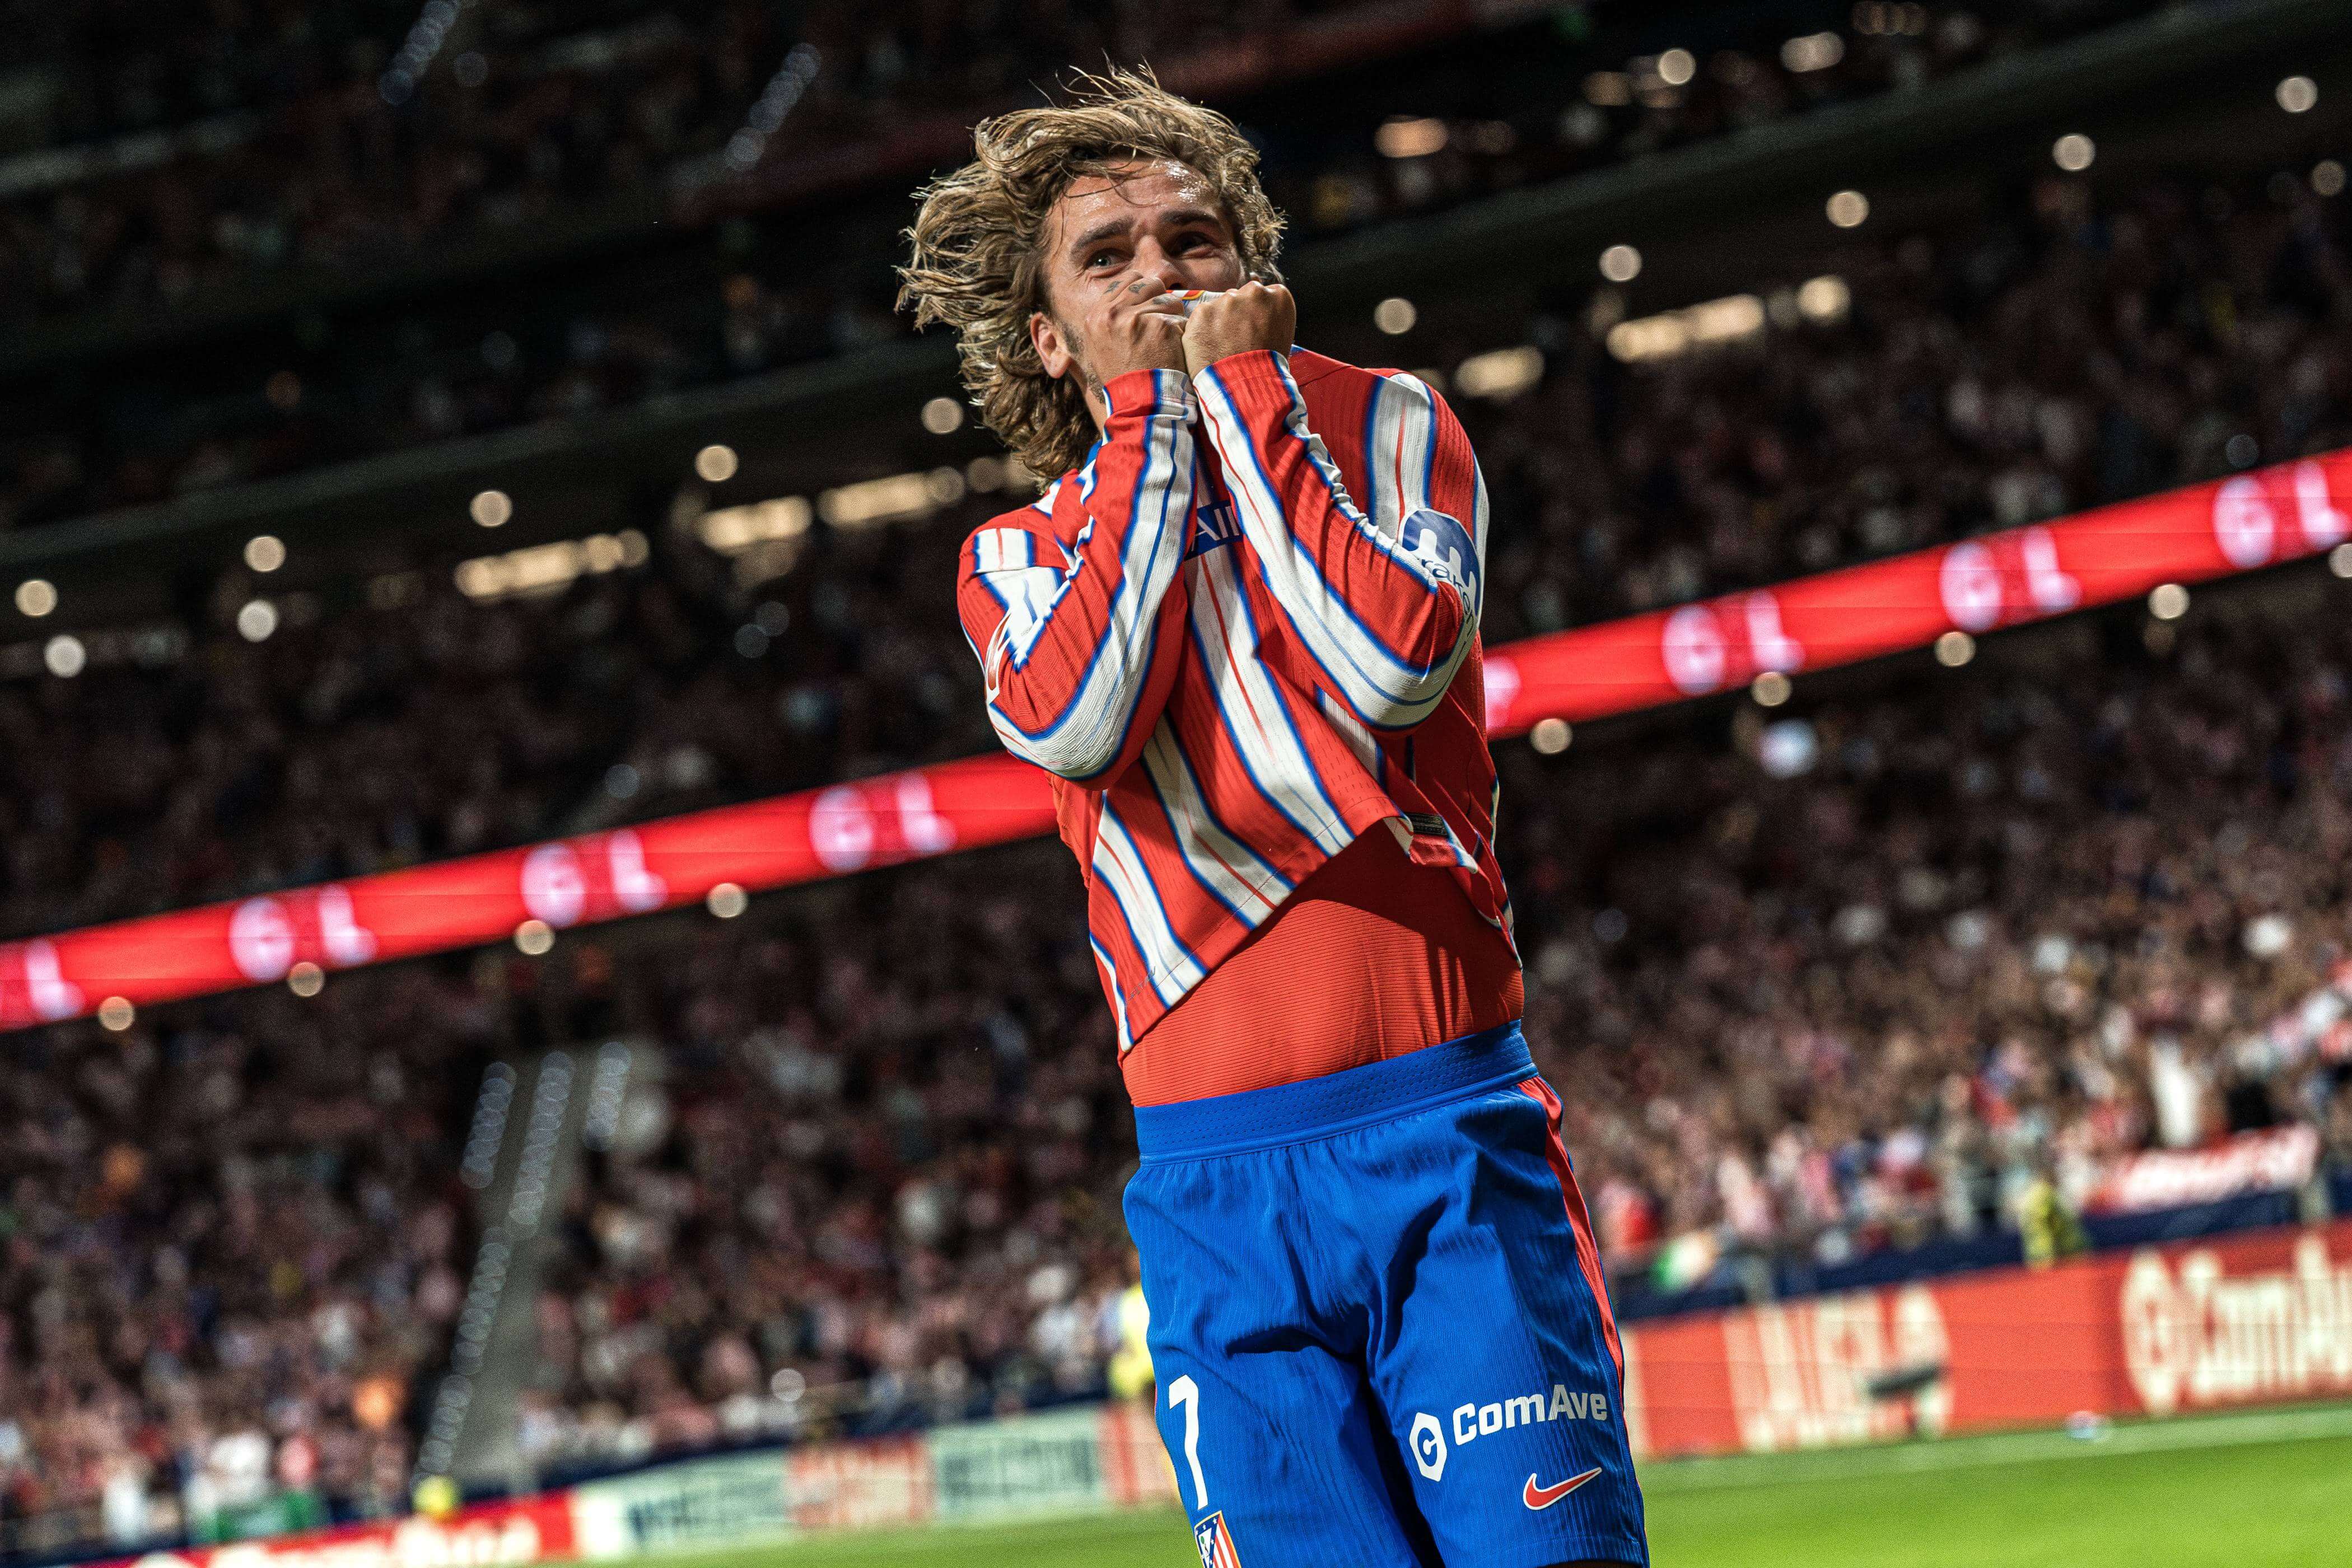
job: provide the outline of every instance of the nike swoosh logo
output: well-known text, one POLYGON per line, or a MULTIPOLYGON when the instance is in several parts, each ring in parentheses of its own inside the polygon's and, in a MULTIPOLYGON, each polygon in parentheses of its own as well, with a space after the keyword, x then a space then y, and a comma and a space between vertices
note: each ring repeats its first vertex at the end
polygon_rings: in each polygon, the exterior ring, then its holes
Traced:
POLYGON ((1538 1488, 1533 1472, 1526 1479, 1523 1494, 1524 1505, 1531 1510, 1540 1510, 1549 1507, 1601 1474, 1601 1468, 1597 1467, 1549 1487, 1538 1488))

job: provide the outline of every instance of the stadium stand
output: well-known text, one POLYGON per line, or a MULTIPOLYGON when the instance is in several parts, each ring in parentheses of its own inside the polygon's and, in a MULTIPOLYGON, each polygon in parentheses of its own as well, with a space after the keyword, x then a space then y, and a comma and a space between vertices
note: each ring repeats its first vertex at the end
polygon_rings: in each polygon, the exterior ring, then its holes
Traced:
MULTIPOLYGON (((15 1492, 24 1512, 100 1509, 123 1473, 233 1487, 256 1432, 352 1496, 395 1496, 400 1436, 359 1426, 351 1395, 363 1368, 404 1388, 434 1362, 455 1305, 447 1202, 421 1175, 460 1109, 419 1110, 431 1142, 378 1147, 382 1129, 349 1097, 401 1095, 496 1048, 641 1029, 676 1058, 667 1131, 598 1171, 543 1312, 544 1362, 530 1445, 545 1464, 624 1458, 825 1423, 884 1424, 1088 1386, 1111 1349, 1105 1315, 1125 1280, 1111 1219, 1125 1140, 1112 1056, 1053 853, 911 871, 762 905, 660 957, 586 947, 542 968, 512 960, 343 978, 321 1023, 284 994, 140 1026, 127 1047, 81 1030, 26 1059, 11 1125, 16 1256, 80 1261, 63 1273, 12 1269, 25 1391, 15 1492), (146 1110, 251 1086, 248 1149, 135 1148, 146 1110), (261 1300, 222 1294, 255 1278, 238 1203, 302 1204, 350 1253, 270 1261, 261 1300), (194 1285, 134 1263, 158 1233, 180 1238, 194 1285), (352 1048, 295 1068, 312 1029, 352 1048), (245 1375, 257 1338, 278 1346, 257 1391, 245 1375), (401 1238, 403 1268, 363 1242, 372 1224, 401 1238), (767 1391, 788 1370, 815 1393, 789 1404, 767 1391), (111 1194, 78 1214, 59 1193, 111 1194)), ((1576 1140, 1614 1264, 1655 1267, 1656 1244, 1696 1236, 1711 1256, 1796 1249, 1826 1260, 2013 1222, 2022 1193, 2048 1175, 2078 1202, 2102 1161, 2144 1144, 2301 1118, 2347 1156, 2341 1042, 2273 1026, 2326 997, 2340 958, 2333 802, 2347 763, 2344 649, 2270 630, 2193 630, 2165 664, 2119 680, 2072 648, 2008 679, 1970 680, 1963 699, 1841 704, 1752 750, 1784 771, 1810 754, 1811 773, 1772 784, 1711 738, 1671 746, 1601 747, 1559 765, 1512 752, 1510 846, 1535 985, 1529 1018, 1546 1068, 1578 1086, 1576 1140)))
MULTIPOLYGON (((667 1064, 628 1142, 594 1163, 539 1311, 542 1380, 526 1400, 525 1448, 548 1470, 772 1436, 877 1430, 1098 1389, 1127 1275, 1116 1197, 1130 1162, 1114 1053, 1074 923, 1078 900, 1049 847, 1028 846, 764 900, 735 924, 675 920, 531 962, 511 955, 338 977, 313 1006, 280 992, 192 1005, 118 1037, 60 1029, 9 1072, 10 1356, 0 1442, 16 1512, 171 1522, 126 1500, 194 1478, 215 1490, 307 1465, 360 1507, 397 1497, 411 1382, 435 1365, 457 1306, 452 1102, 488 1058, 615 1032, 650 1041, 667 1064)), ((2095 632, 2068 627, 2015 661, 1825 703, 1727 752, 1714 735, 1593 747, 1565 761, 1511 752, 1509 829, 1538 1065, 1575 1089, 1569 1123, 1614 1269, 1731 1278, 1744 1255, 1824 1260, 2013 1226, 2037 1182, 2079 1205, 2116 1155, 2300 1120, 2352 1163, 2352 1058, 2344 1035, 2345 787, 2352 776, 2352 639, 2310 634, 2308 595, 2276 590, 2190 626, 2166 656, 2095 668, 2095 632)))
MULTIPOLYGON (((629 1039, 647 1064, 625 1135, 589 1159, 540 1300, 521 1447, 542 1477, 754 1440, 882 1431, 1098 1392, 1119 1342, 1129 1117, 1066 859, 1035 844, 759 899, 734 921, 677 915, 566 939, 543 959, 488 952, 151 1010, 120 1034, 77 1023, 13 1036, 0 1079, 0 1552, 167 1540, 289 1487, 362 1516, 406 1507, 425 1405, 448 1358, 478 1224, 455 1174, 473 1093, 491 1066, 588 1040, 629 1039)), ((1539 1066, 1570 1094, 1568 1134, 1625 1306, 1751 1294, 1784 1262, 1823 1269, 2072 1219, 2120 1156, 2283 1125, 2314 1129, 2326 1169, 2352 1171, 2352 949, 2346 938, 2352 649, 2315 567, 2222 593, 2179 624, 2118 612, 1989 644, 1968 670, 1865 669, 1771 713, 1727 704, 1580 734, 1564 755, 1507 747, 1504 825, 1539 1066)), ((635 500, 644 560, 544 595, 473 599, 436 568, 286 592, 260 640, 236 625, 264 577, 234 571, 184 593, 176 619, 88 634, 89 668, 61 678, 30 622, 0 652, 0 938, 26 935, 756 796, 985 749, 975 674, 945 611, 948 554, 995 495, 865 531, 817 529, 787 571, 748 585, 661 491, 635 500)), ((1496 642, 1781 579, 2352 443, 2342 170, 2333 176, 2028 182, 1966 223, 1820 247, 1789 279, 1834 278, 1812 308, 1774 295, 1729 342, 1653 357, 1612 350, 1620 294, 1453 319, 1410 348, 1450 374, 1477 352, 1532 343, 1541 375, 1498 396, 1454 386, 1501 516, 1487 620, 1496 642)), ((549 224, 582 190, 722 150, 769 79, 681 45, 751 7, 580 3, 539 10, 531 31, 452 40, 482 60, 394 106, 360 36, 396 36, 414 10, 352 0, 300 37, 237 5, 173 10, 169 28, 20 5, 6 62, 82 60, 0 181, 68 149, 236 121, 242 139, 143 171, 104 158, 0 206, 0 307, 27 326, 240 289, 297 264, 392 265, 479 226, 549 224)), ((731 259, 713 214, 667 314, 567 297, 549 334, 344 357, 270 391, 185 382, 143 423, 26 415, 0 450, 0 517, 19 526, 829 357, 894 334, 883 278, 793 285, 731 259)), ((1637 70, 1502 137, 1465 116, 1428 160, 1282 151, 1274 175, 1304 233, 1335 233, 1895 89, 2149 6, 1883 9, 1817 68, 1769 49, 1707 57, 1690 93, 1655 93, 1637 70)), ((862 30, 846 6, 812 26, 824 57, 791 147, 863 146, 910 104, 982 106, 1046 63, 1152 45, 1050 5, 1017 48, 972 54, 973 6, 941 5, 926 30, 862 30)), ((885 247, 904 204, 841 238, 845 257, 885 247)), ((1180 7, 1187 31, 1261 9, 1180 7)))
MULTIPOLYGON (((74 142, 0 159, 0 319, 21 326, 145 321, 290 274, 366 279, 478 237, 592 229, 595 192, 732 188, 727 149, 770 81, 749 64, 785 56, 761 7, 705 4, 532 7, 507 36, 499 12, 462 48, 477 67, 435 75, 417 99, 388 104, 352 6, 290 38, 237 12, 180 18, 184 32, 123 26, 111 9, 28 29, 56 54, 89 62, 56 89, 53 127, 82 134, 112 124, 137 144, 138 157, 74 142), (211 68, 177 79, 156 68, 169 52, 192 52, 211 68), (167 107, 166 88, 202 95, 206 112, 167 107), (158 136, 179 138, 163 162, 145 162, 158 136)), ((451 301, 428 332, 413 316, 311 316, 293 332, 262 329, 203 363, 110 380, 57 403, 55 385, 22 388, 0 453, 0 523, 42 522, 467 434, 567 417, 871 345, 898 336, 887 264, 904 215, 897 192, 822 207, 822 239, 807 240, 791 216, 830 192, 727 224, 704 212, 649 266, 553 279, 553 300, 451 301)), ((1276 125, 1267 180, 1302 240, 1570 174, 1926 81, 2149 6, 1897 8, 1885 26, 1785 58, 1778 15, 1743 16, 1701 69, 1666 82, 1654 56, 1595 75, 1564 111, 1553 91, 1407 130, 1437 144, 1413 156, 1381 156, 1367 122, 1355 136, 1276 125)), ((772 158, 822 171, 829 148, 881 149, 838 181, 918 176, 932 159, 952 155, 971 116, 1020 100, 1020 84, 1104 53, 1160 59, 1158 29, 1243 49, 1255 30, 1278 40, 1309 25, 1339 36, 1360 11, 1372 48, 1383 8, 1338 5, 1285 11, 1212 5, 1124 15, 1113 36, 1077 6, 1040 11, 1021 37, 951 5, 898 27, 849 6, 820 7, 803 42, 823 60, 772 142, 772 158)), ((1267 47, 1228 87, 1271 91, 1285 51, 1267 47)), ((1546 25, 1521 20, 1509 46, 1567 58, 1546 25)), ((1459 33, 1469 9, 1432 5, 1423 33, 1459 33)), ((626 216, 649 224, 662 207, 634 201, 626 216)))
MULTIPOLYGON (((393 578, 372 604, 289 598, 284 628, 254 645, 234 629, 236 610, 267 579, 236 574, 213 589, 199 624, 115 637, 83 678, 1 686, 0 814, 10 852, 0 876, 0 938, 341 876, 981 751, 989 745, 968 652, 932 605, 941 561, 993 501, 981 495, 914 523, 829 532, 749 605, 720 560, 647 508, 652 564, 587 580, 562 596, 474 605, 444 580, 393 578)), ((1463 349, 1532 339, 1548 349, 1543 382, 1503 402, 1457 394, 1499 515, 1527 520, 1496 543, 1487 626, 1495 642, 1794 576, 2352 442, 2352 365, 2332 324, 2349 289, 2341 206, 2301 186, 2284 203, 2263 192, 2160 181, 2100 207, 2080 185, 2055 181, 2030 191, 2009 216, 1940 241, 1918 235, 1834 253, 1848 300, 1841 320, 1759 326, 1744 343, 1628 365, 1573 319, 1488 320, 1463 349)), ((0 672, 38 677, 45 642, 0 648, 0 672)))
POLYGON ((347 1507, 380 1511, 404 1499, 413 1445, 402 1424, 415 1380, 443 1357, 464 1287, 466 1214, 453 1175, 464 1100, 500 1023, 497 1003, 457 976, 415 970, 377 975, 318 1013, 268 995, 109 1045, 44 1036, 16 1043, 0 1067, 0 1536, 13 1552, 178 1533, 203 1515, 247 1504, 279 1486, 317 1487, 347 1507))

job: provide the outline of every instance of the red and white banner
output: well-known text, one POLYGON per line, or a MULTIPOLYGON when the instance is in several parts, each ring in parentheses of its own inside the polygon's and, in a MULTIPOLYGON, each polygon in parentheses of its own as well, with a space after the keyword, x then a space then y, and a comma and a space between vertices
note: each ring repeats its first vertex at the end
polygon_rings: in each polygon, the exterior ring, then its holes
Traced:
POLYGON ((2139 1212, 2208 1203, 2251 1193, 2295 1189, 2311 1180, 2317 1165, 2321 1138, 2311 1124, 2299 1124, 2242 1133, 2204 1149, 2146 1151, 2117 1160, 2091 1194, 2085 1206, 2095 1212, 2139 1212))
POLYGON ((1742 687, 1768 670, 1792 676, 1927 645, 1948 630, 1979 634, 2143 595, 2160 584, 2202 582, 2324 552, 2352 538, 2352 450, 2315 458, 1754 591, 1514 644, 1491 653, 1487 662, 1489 726, 1497 736, 1522 732, 1541 718, 1593 719, 1742 687))
POLYGON ((920 1436, 856 1443, 826 1444, 791 1451, 786 1461, 793 1520, 797 1528, 811 1531, 922 1523, 933 1518, 937 1505, 933 1467, 926 1437, 920 1436))
POLYGON ((89 1568, 520 1568, 523 1565, 570 1561, 576 1556, 570 1495, 559 1493, 470 1508, 442 1520, 415 1516, 282 1537, 197 1547, 91 1564, 89 1568))
POLYGON ((2074 1415, 2154 1415, 2352 1394, 2352 1221, 2074 1260, 2044 1268, 2011 1268, 1627 1327, 1624 1335, 1629 1425, 1638 1456, 1763 1451, 1999 1428, 2057 1426, 2074 1415))
POLYGON ((111 996, 140 1005, 278 981, 302 961, 332 971, 501 940, 532 918, 558 930, 698 902, 724 881, 756 891, 1033 836, 1053 825, 1045 774, 1003 754, 659 820, 631 827, 0 945, 0 1031, 90 1015, 111 996))
MULTIPOLYGON (((139 1005, 278 981, 300 961, 331 971, 504 940, 527 918, 561 929, 699 901, 722 881, 756 891, 1039 835, 1054 826, 1045 775, 1003 755, 990 755, 566 840, 0 945, 0 1031, 90 1015, 113 997, 139 1005)), ((1952 629, 1978 634, 2319 553, 2352 540, 2352 451, 2342 451, 2053 521, 1490 650, 1486 665, 1490 727, 1497 739, 1523 732, 1546 717, 1584 721, 1739 688, 1762 673, 1817 670, 1923 646, 1952 629)))

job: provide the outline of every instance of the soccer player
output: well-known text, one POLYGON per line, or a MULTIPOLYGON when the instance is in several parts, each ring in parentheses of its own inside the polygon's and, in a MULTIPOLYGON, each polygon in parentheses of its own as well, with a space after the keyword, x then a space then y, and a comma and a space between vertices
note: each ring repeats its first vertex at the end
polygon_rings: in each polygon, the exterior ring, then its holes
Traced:
POLYGON ((1141 1161, 1124 1204, 1140 1258, 1160 1423, 1205 1568, 1532 1568, 1648 1560, 1624 1421, 1621 1352, 1586 1213, 1559 1136, 1559 1100, 1535 1069, 1518 1027, 1524 989, 1492 838, 1497 784, 1486 743, 1478 629, 1487 505, 1468 439, 1437 392, 1412 375, 1357 368, 1293 345, 1295 306, 1275 267, 1281 222, 1257 184, 1255 154, 1229 121, 1124 72, 1083 82, 1073 101, 982 122, 975 162, 923 191, 901 302, 957 331, 964 375, 986 422, 1047 485, 1035 502, 978 529, 963 547, 957 602, 1003 744, 1054 774, 1059 827, 1087 881, 1091 937, 1137 1118, 1141 1161))

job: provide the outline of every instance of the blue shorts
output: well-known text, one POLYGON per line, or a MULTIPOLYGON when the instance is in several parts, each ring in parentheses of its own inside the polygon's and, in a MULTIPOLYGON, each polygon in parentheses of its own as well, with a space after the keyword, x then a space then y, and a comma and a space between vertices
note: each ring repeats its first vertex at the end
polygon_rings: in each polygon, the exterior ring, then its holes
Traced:
POLYGON ((1643 1513, 1623 1425, 1621 1357, 1588 1222, 1558 1134, 1558 1099, 1537 1074, 1517 1024, 1307 1082, 1137 1110, 1142 1164, 1126 1190, 1125 1215, 1140 1256, 1160 1428, 1207 1568, 1538 1568, 1588 1560, 1647 1563, 1643 1513))

